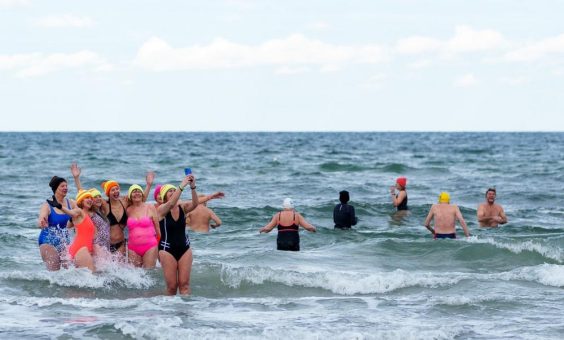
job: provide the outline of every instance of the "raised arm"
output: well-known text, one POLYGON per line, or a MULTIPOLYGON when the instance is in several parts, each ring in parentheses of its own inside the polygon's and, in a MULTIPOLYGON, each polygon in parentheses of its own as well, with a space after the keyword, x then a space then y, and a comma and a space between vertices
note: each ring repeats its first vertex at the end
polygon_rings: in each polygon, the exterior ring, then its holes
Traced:
POLYGON ((424 222, 424 226, 433 234, 435 234, 435 230, 430 226, 431 220, 433 219, 434 215, 434 207, 432 206, 424 222))
POLYGON ((149 197, 151 188, 154 181, 155 176, 155 172, 151 171, 148 171, 146 177, 146 186, 143 192, 143 202, 146 202, 147 198, 149 197))
POLYGON ((191 200, 187 202, 183 202, 182 205, 183 210, 187 213, 194 210, 198 205, 199 203, 199 199, 198 195, 196 191, 196 184, 195 179, 193 176, 191 183, 190 181, 191 200))
POLYGON ((298 217, 298 221, 300 226, 301 226, 308 231, 312 232, 316 232, 316 228, 311 224, 306 221, 301 214, 297 213, 296 214, 298 217))
POLYGON ((76 162, 73 162, 71 165, 70 169, 77 189, 77 191, 79 191, 83 190, 80 179, 81 171, 76 162))
MULTIPOLYGON (((194 176, 192 174, 183 178, 183 179, 179 187, 179 190, 175 190, 175 191, 171 197, 167 202, 160 205, 157 210, 158 218, 159 220, 163 219, 170 210, 177 204, 180 197, 184 188, 195 180, 194 176)), ((196 196, 196 203, 197 201, 197 194, 196 196)))
POLYGON ((458 206, 456 206, 456 217, 459 221, 464 231, 465 236, 469 238, 470 234, 466 223, 462 215, 458 206))

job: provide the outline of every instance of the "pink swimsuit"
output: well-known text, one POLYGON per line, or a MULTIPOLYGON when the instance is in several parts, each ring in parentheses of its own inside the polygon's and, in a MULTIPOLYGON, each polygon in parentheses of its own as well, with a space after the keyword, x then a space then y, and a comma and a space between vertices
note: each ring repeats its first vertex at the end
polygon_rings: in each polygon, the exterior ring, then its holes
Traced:
POLYGON ((129 231, 128 249, 134 252, 140 256, 143 256, 150 249, 158 245, 152 218, 148 216, 145 216, 139 219, 128 217, 127 224, 129 231))

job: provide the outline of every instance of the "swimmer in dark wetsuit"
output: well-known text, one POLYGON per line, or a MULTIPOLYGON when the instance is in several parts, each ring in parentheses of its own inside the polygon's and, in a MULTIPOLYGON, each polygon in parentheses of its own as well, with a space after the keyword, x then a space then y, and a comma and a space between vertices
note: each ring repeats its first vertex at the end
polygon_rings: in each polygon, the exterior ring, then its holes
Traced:
POLYGON ((435 239, 443 239, 448 238, 452 239, 456 238, 455 228, 457 219, 460 223, 467 238, 470 236, 467 226, 458 206, 454 205, 450 205, 450 197, 448 193, 442 192, 439 196, 439 204, 433 204, 427 217, 424 223, 425 227, 432 233, 435 239), (430 226, 431 220, 434 220, 435 229, 430 226))
POLYGON ((316 232, 316 228, 305 220, 300 214, 294 210, 294 205, 292 199, 286 198, 283 202, 283 206, 284 210, 274 215, 269 223, 259 230, 260 233, 268 233, 276 226, 278 230, 277 243, 277 250, 292 251, 300 251, 299 225, 308 231, 312 232, 316 232))
POLYGON ((355 214, 355 210, 353 206, 348 204, 350 197, 348 191, 341 191, 339 194, 339 199, 341 203, 336 205, 333 212, 333 219, 335 224, 334 228, 339 229, 350 229, 352 225, 357 225, 358 220, 355 214))
POLYGON ((408 210, 407 204, 408 200, 406 189, 407 180, 406 177, 400 177, 396 179, 396 185, 390 188, 390 192, 392 200, 394 207, 396 207, 397 211, 401 211, 408 210), (396 190, 398 190, 397 192, 396 194, 396 190))
POLYGON ((166 284, 166 291, 168 295, 176 295, 178 290, 181 295, 186 295, 191 293, 190 282, 190 278, 193 259, 192 251, 189 238, 186 234, 186 214, 196 208, 198 204, 198 196, 196 190, 196 184, 194 175, 190 174, 184 178, 178 188, 169 184, 163 185, 160 190, 160 196, 163 202, 157 209, 160 231, 160 240, 158 246, 158 252, 159 260, 161 264, 166 284), (185 202, 178 202, 182 192, 188 184, 190 187, 192 200, 185 202))

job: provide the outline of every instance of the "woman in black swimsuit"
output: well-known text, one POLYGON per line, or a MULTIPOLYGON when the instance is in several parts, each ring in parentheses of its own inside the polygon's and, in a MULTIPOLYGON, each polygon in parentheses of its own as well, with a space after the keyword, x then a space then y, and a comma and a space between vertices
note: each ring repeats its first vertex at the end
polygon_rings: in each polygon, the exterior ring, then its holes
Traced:
POLYGON ((407 204, 408 200, 406 189, 407 180, 406 177, 400 177, 396 179, 396 185, 391 187, 390 186, 390 191, 392 202, 397 211, 401 211, 408 210, 407 204))
POLYGON ((166 290, 168 295, 176 295, 177 291, 182 295, 186 295, 191 293, 190 282, 190 277, 193 258, 189 238, 186 234, 186 214, 196 208, 198 204, 198 197, 196 189, 195 177, 191 174, 183 179, 178 188, 169 184, 162 186, 160 193, 163 203, 157 208, 161 238, 158 246, 159 260, 161 264, 166 284, 166 290), (182 202, 178 202, 182 192, 188 184, 190 186, 192 201, 182 202))
POLYGON ((277 250, 294 251, 300 251, 299 225, 308 231, 312 232, 316 232, 316 228, 305 220, 299 213, 295 211, 293 202, 290 198, 286 198, 283 203, 284 210, 274 215, 269 223, 259 230, 260 233, 269 233, 276 225, 278 229, 277 244, 277 250))

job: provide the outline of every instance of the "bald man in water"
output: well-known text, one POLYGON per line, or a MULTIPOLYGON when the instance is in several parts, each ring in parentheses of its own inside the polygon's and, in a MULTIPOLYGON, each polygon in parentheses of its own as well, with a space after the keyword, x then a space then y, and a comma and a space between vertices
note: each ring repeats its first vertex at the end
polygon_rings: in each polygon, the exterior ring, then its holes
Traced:
POLYGON ((464 231, 466 237, 470 236, 466 223, 457 205, 450 205, 450 197, 448 193, 442 192, 439 196, 439 204, 433 204, 427 217, 424 223, 425 227, 433 234, 435 239, 449 238, 454 239, 456 238, 456 234, 455 230, 456 226, 456 220, 459 221, 464 231), (435 229, 430 226, 431 220, 434 220, 435 229))

